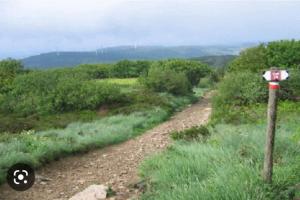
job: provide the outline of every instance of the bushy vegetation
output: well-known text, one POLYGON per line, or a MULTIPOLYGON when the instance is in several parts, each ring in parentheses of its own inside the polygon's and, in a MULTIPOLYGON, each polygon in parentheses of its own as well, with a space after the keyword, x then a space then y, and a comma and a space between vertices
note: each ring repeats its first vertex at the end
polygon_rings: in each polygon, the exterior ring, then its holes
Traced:
POLYGON ((163 69, 159 67, 151 67, 148 73, 148 75, 144 82, 146 86, 154 91, 159 92, 167 92, 178 95, 182 95, 190 93, 192 88, 187 78, 183 72, 179 73, 176 72, 170 69, 163 69))
POLYGON ((11 89, 11 85, 15 77, 19 74, 23 72, 24 72, 23 67, 23 66, 20 61, 9 59, 1 61, 0 62, 0 94, 1 96, 4 92, 5 93, 11 89))
POLYGON ((200 79, 204 77, 209 75, 212 71, 207 65, 196 61, 176 60, 169 60, 167 61, 160 61, 152 63, 152 64, 147 75, 142 81, 146 86, 148 88, 158 92, 168 92, 177 95, 182 95, 190 93, 192 90, 192 86, 197 85, 200 79))
POLYGON ((114 103, 122 100, 119 88, 112 84, 98 83, 82 80, 79 78, 69 77, 65 74, 46 72, 33 72, 17 77, 12 84, 12 88, 2 100, 1 106, 1 110, 6 113, 18 113, 27 116, 32 114, 41 113, 46 114, 66 112, 75 110, 94 109, 104 104, 114 103))
POLYGON ((292 111, 293 103, 280 104, 280 125, 277 131, 276 137, 274 159, 274 175, 272 184, 265 184, 261 177, 261 172, 263 163, 264 151, 265 123, 255 124, 246 124, 237 126, 225 124, 219 124, 210 128, 211 135, 208 139, 201 142, 195 142, 187 143, 178 142, 173 145, 165 152, 155 156, 145 161, 141 167, 141 174, 145 180, 149 183, 147 191, 142 197, 142 199, 153 199, 157 200, 162 199, 207 199, 211 200, 228 199, 267 200, 284 199, 291 200, 300 193, 296 186, 300 181, 300 151, 299 144, 300 140, 299 129, 299 111, 292 111))
POLYGON ((0 183, 4 181, 6 170, 13 164, 19 162, 25 162, 30 164, 36 168, 48 162, 72 153, 80 152, 121 142, 137 135, 168 118, 172 112, 192 102, 195 99, 191 97, 178 97, 168 94, 162 94, 160 95, 152 96, 152 100, 156 97, 157 101, 152 101, 151 105, 144 102, 147 98, 150 103, 149 95, 137 97, 139 100, 135 99, 135 109, 129 106, 125 106, 115 110, 113 114, 91 122, 78 122, 69 124, 65 129, 53 129, 42 131, 24 131, 20 134, 2 133, 0 136, 0 183), (136 102, 144 103, 142 106, 136 102))
POLYGON ((229 68, 223 80, 218 86, 218 92, 214 99, 214 111, 213 116, 216 121, 221 120, 227 122, 239 122, 238 118, 244 114, 243 108, 252 104, 265 103, 267 102, 268 90, 268 83, 262 79, 262 74, 264 70, 269 70, 270 67, 276 67, 289 70, 290 76, 288 80, 280 82, 281 88, 279 92, 279 98, 282 100, 292 100, 297 99, 300 95, 300 86, 299 82, 300 74, 300 55, 297 49, 300 48, 300 41, 290 40, 292 41, 283 41, 271 42, 267 44, 262 44, 257 47, 247 49, 240 54, 229 66, 229 68))

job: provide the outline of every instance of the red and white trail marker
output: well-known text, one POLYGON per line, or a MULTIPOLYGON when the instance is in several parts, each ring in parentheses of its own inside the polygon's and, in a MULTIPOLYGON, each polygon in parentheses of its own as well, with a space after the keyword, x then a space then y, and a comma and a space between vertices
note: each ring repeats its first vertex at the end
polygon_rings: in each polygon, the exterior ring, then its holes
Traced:
POLYGON ((265 182, 270 183, 272 182, 273 164, 274 143, 275 139, 275 129, 276 125, 277 109, 277 100, 278 92, 280 87, 279 82, 283 80, 286 80, 289 76, 288 71, 286 70, 279 70, 275 68, 271 68, 269 71, 265 71, 263 74, 264 79, 269 82, 269 90, 268 111, 267 123, 268 122, 267 128, 266 141, 265 150, 265 154, 263 170, 263 178, 265 182))
POLYGON ((268 70, 270 71, 265 71, 263 74, 263 78, 267 81, 277 82, 279 81, 286 80, 289 76, 289 74, 287 70, 268 70))

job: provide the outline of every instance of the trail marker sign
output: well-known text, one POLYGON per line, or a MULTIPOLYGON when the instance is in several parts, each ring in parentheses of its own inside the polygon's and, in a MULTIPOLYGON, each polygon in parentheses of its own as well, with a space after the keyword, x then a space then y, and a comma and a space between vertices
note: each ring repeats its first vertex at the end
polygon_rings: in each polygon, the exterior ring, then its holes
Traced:
POLYGON ((265 71, 263 74, 263 78, 267 81, 279 82, 280 81, 288 79, 289 75, 288 71, 286 70, 268 70, 270 71, 265 71))
POLYGON ((275 138, 276 119, 277 115, 277 101, 278 91, 280 87, 279 84, 280 81, 285 80, 289 77, 288 71, 286 70, 279 70, 275 68, 271 68, 269 71, 265 71, 263 74, 264 79, 269 82, 269 93, 268 108, 268 112, 267 123, 268 121, 266 137, 265 153, 263 171, 263 178, 265 182, 270 183, 272 182, 273 164, 273 157, 275 138))

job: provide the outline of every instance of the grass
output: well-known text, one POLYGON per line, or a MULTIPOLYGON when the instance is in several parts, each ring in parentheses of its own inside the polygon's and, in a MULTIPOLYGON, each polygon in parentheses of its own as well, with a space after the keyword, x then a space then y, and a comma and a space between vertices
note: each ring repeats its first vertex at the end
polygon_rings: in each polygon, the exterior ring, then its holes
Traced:
POLYGON ((95 81, 98 83, 106 83, 115 84, 120 87, 121 92, 126 94, 132 92, 141 90, 142 87, 141 86, 138 81, 138 78, 105 78, 107 79, 92 80, 95 81))
POLYGON ((132 86, 138 84, 138 79, 136 78, 109 78, 105 79, 101 79, 96 81, 99 82, 105 82, 107 83, 116 84, 124 86, 124 85, 127 86, 132 86))
MULTIPOLYGON (((184 97, 176 97, 169 94, 156 94, 156 99, 162 99, 165 105, 159 106, 160 100, 151 104, 146 108, 145 106, 137 107, 135 111, 129 107, 130 112, 123 114, 117 114, 109 116, 90 122, 77 122, 69 124, 65 129, 53 129, 45 131, 25 131, 20 134, 16 134, 6 133, 0 134, 0 183, 4 183, 6 172, 10 166, 18 162, 23 162, 28 163, 37 169, 44 164, 70 154, 81 152, 85 152, 91 149, 104 147, 108 145, 115 144, 136 136, 148 129, 167 119, 171 113, 179 109, 195 100, 196 96, 184 97)), ((146 101, 141 95, 139 100, 134 100, 137 102, 146 101)))
POLYGON ((168 113, 160 108, 156 108, 146 112, 138 112, 127 115, 119 115, 108 117, 89 123, 81 123, 79 122, 70 124, 64 129, 56 129, 45 131, 33 132, 35 131, 26 131, 18 135, 6 134, 2 134, 0 138, 0 182, 4 182, 4 172, 13 164, 19 162, 25 162, 37 167, 38 167, 45 163, 66 155, 77 152, 83 152, 95 148, 103 147, 107 145, 118 143, 124 141, 141 133, 145 130, 150 128, 154 125, 164 120, 168 117, 168 113))
POLYGON ((100 118, 95 111, 86 110, 82 111, 77 111, 65 113, 60 113, 48 115, 33 115, 25 117, 23 116, 19 116, 15 114, 11 114, 7 115, 0 114, 0 122, 1 120, 0 128, 0 132, 6 132, 17 133, 23 130, 32 130, 30 129, 39 130, 45 130, 53 128, 64 128, 70 123, 75 121, 86 122, 95 120, 100 118))
POLYGON ((146 193, 142 195, 142 199, 153 199, 157 200, 168 199, 184 200, 188 199, 215 200, 223 199, 227 200, 237 199, 242 200, 289 199, 293 199, 293 196, 300 194, 299 189, 296 189, 295 185, 300 183, 300 119, 299 104, 286 102, 280 104, 279 111, 280 112, 278 128, 276 134, 274 161, 274 175, 272 184, 264 184, 261 178, 261 173, 264 154, 264 143, 266 126, 265 122, 245 124, 236 126, 231 124, 219 124, 209 128, 212 135, 209 139, 201 142, 189 142, 183 141, 177 142, 166 151, 151 158, 145 161, 140 168, 140 172, 143 178, 147 180, 148 186, 146 193), (292 110, 297 104, 298 110, 292 110))

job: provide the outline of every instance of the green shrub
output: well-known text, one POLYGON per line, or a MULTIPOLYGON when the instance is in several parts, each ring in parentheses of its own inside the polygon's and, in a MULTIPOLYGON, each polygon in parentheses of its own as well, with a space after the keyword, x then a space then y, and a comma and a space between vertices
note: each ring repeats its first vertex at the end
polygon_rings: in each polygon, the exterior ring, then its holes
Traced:
POLYGON ((197 127, 193 127, 182 131, 176 131, 171 133, 171 138, 175 140, 185 140, 189 141, 194 140, 206 140, 210 133, 207 127, 202 125, 202 126, 197 127))
POLYGON ((200 79, 210 74, 212 70, 207 64, 204 64, 198 61, 194 61, 178 59, 171 59, 169 60, 152 63, 151 67, 154 66, 158 67, 161 69, 169 69, 177 72, 178 73, 184 73, 186 76, 190 84, 194 86, 198 84, 200 79))
POLYGON ((249 71, 259 74, 271 67, 276 67, 280 69, 285 69, 290 71, 290 79, 286 81, 281 81, 281 89, 279 92, 280 99, 288 99, 292 100, 296 98, 294 97, 300 96, 300 82, 298 81, 300 77, 300 55, 299 51, 300 47, 300 41, 292 40, 283 40, 279 41, 270 42, 266 44, 262 44, 256 47, 246 49, 240 53, 240 56, 233 60, 229 67, 229 72, 242 73, 249 71))
POLYGON ((142 82, 144 84, 150 89, 157 92, 168 92, 177 95, 184 95, 190 93, 192 88, 186 76, 183 72, 177 72, 173 70, 165 68, 161 68, 160 66, 156 65, 152 65, 149 70, 148 75, 148 76, 143 79, 142 82))
POLYGON ((208 88, 212 87, 214 83, 211 79, 210 77, 203 77, 205 78, 201 78, 198 84, 198 87, 203 88, 208 88))
POLYGON ((299 69, 300 59, 300 40, 280 40, 282 41, 277 41, 269 42, 267 45, 266 49, 266 53, 268 64, 268 66, 275 66, 281 68, 292 68, 299 69))
POLYGON ((279 91, 280 95, 280 99, 286 99, 293 100, 297 97, 300 97, 300 69, 293 69, 289 70, 289 79, 288 79, 279 83, 281 87, 279 91))
POLYGON ((24 72, 23 66, 21 62, 16 60, 11 59, 8 59, 0 61, 0 94, 2 94, 6 93, 11 90, 11 85, 15 77, 19 74, 23 72, 24 72))
POLYGON ((151 62, 147 61, 135 61, 123 60, 118 62, 111 67, 111 72, 110 76, 113 77, 124 78, 137 77, 141 75, 141 74, 145 74, 148 70, 151 62))
POLYGON ((218 85, 218 90, 217 94, 214 99, 215 106, 226 105, 232 105, 239 106, 253 104, 267 101, 268 93, 267 82, 261 79, 261 74, 254 73, 245 71, 246 72, 242 72, 230 73, 226 74, 223 81, 218 85))
POLYGON ((12 90, 2 98, 1 107, 2 112, 11 113, 18 113, 24 116, 26 116, 37 113, 49 114, 77 110, 94 109, 103 104, 110 104, 115 102, 119 102, 123 100, 119 87, 115 85, 106 83, 98 83, 91 81, 86 81, 86 74, 78 74, 72 71, 69 73, 61 73, 64 72, 59 70, 57 71, 43 71, 33 72, 16 77, 12 85, 12 90))
POLYGON ((218 90, 216 94, 213 98, 213 113, 212 117, 214 122, 220 121, 224 121, 228 123, 242 123, 250 119, 249 118, 247 110, 247 106, 252 104, 263 103, 267 102, 268 97, 268 93, 267 82, 262 79, 260 74, 245 71, 243 72, 235 72, 227 73, 224 78, 222 82, 220 82, 218 86, 218 90))
POLYGON ((89 78, 92 79, 101 79, 110 77, 111 71, 111 66, 107 64, 83 64, 78 66, 77 67, 73 69, 76 70, 79 72, 81 71, 81 73, 87 73, 89 78))
POLYGON ((256 47, 249 48, 241 52, 239 56, 230 63, 229 67, 229 71, 237 72, 248 71, 254 72, 256 73, 261 72, 266 69, 268 68, 268 61, 266 53, 266 48, 264 44, 262 44, 256 47))

